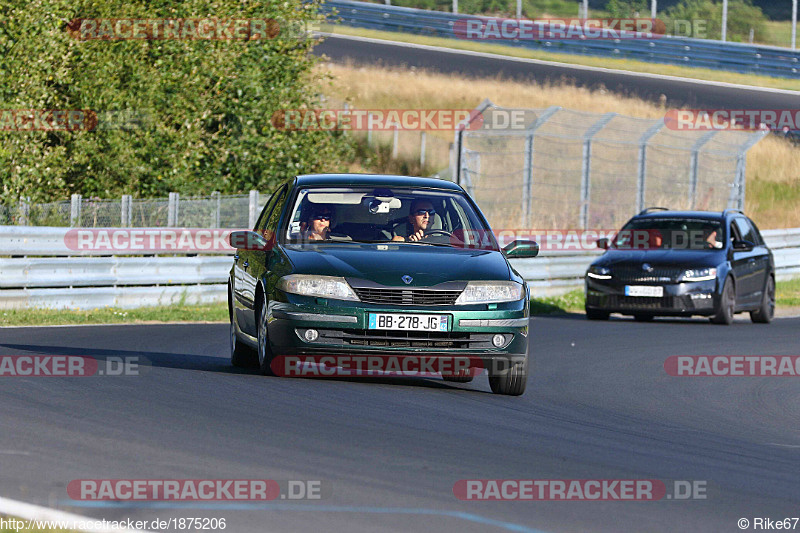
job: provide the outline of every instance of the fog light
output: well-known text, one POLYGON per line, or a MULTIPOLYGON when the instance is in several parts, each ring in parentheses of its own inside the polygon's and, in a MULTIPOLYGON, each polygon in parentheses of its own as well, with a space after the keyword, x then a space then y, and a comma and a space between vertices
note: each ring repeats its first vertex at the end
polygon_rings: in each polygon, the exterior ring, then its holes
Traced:
POLYGON ((696 294, 691 294, 691 298, 692 300, 701 299, 711 299, 712 295, 711 294, 703 293, 694 293, 696 294))
POLYGON ((505 343, 505 339, 504 335, 499 334, 495 334, 492 338, 492 344, 496 347, 502 347, 505 343))
POLYGON ((313 342, 318 339, 319 335, 318 331, 315 329, 309 329, 304 332, 304 336, 305 340, 309 342, 313 342))

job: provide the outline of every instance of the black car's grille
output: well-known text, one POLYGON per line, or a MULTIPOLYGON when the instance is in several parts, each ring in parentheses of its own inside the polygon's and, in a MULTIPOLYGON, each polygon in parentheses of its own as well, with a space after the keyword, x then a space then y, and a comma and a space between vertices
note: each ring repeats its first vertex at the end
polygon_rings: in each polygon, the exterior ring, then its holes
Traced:
POLYGON ((655 283, 672 282, 677 281, 678 277, 683 273, 685 269, 672 267, 662 267, 656 266, 650 271, 643 270, 640 263, 635 265, 621 265, 611 267, 612 275, 614 280, 622 282, 634 282, 655 283))
POLYGON ((453 305, 462 291, 456 290, 406 289, 362 288, 354 288, 355 292, 362 302, 369 303, 392 305, 420 305, 424 306, 445 305, 453 305))
POLYGON ((617 295, 607 295, 604 307, 614 309, 653 310, 658 310, 667 309, 672 310, 691 309, 694 307, 689 297, 685 296, 645 297, 637 297, 617 295))
POLYGON ((357 346, 375 346, 421 348, 492 348, 491 339, 492 334, 456 332, 426 332, 349 329, 347 330, 320 330, 319 342, 327 344, 333 344, 357 346))

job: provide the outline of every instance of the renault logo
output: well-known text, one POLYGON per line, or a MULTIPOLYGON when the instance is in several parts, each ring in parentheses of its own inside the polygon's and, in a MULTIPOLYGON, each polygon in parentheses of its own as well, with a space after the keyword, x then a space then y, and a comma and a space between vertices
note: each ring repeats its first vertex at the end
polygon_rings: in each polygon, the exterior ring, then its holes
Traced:
POLYGON ((401 279, 406 284, 410 284, 413 280, 413 278, 412 277, 408 275, 404 275, 401 279))
POLYGON ((642 263, 642 270, 643 270, 647 272, 651 272, 653 271, 653 267, 649 264, 648 263, 644 263, 643 265, 642 263))

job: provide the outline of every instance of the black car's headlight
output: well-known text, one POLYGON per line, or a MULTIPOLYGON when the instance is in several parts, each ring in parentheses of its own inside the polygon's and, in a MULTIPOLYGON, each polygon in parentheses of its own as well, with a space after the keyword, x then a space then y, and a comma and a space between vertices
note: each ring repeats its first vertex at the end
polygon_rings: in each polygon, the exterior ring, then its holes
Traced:
POLYGON ((470 281, 454 303, 458 305, 472 304, 497 303, 518 301, 524 298, 525 292, 523 285, 512 281, 470 281))
POLYGON ((277 288, 285 292, 299 295, 344 300, 359 301, 358 297, 343 277, 316 275, 293 274, 282 277, 277 284, 277 288))
POLYGON ((607 267, 601 266, 591 266, 587 272, 587 276, 594 279, 598 279, 607 280, 612 278, 611 269, 607 267))
POLYGON ((701 268, 699 269, 688 269, 679 276, 678 281, 681 282, 693 282, 714 280, 717 276, 717 268, 701 268))

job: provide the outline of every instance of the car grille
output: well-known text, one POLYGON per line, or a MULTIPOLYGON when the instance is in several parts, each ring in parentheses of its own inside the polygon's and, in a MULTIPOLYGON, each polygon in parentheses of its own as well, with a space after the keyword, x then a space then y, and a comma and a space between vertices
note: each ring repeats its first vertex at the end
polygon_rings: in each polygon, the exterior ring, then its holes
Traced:
POLYGON ((691 309, 694 307, 689 297, 685 296, 649 297, 636 297, 616 295, 608 295, 606 298, 605 307, 613 309, 655 310, 666 309, 678 310, 683 309, 691 309))
POLYGON ((347 330, 319 330, 320 336, 318 342, 335 345, 369 346, 424 348, 491 348, 491 334, 460 332, 425 332, 349 329, 347 330))
POLYGON ((462 291, 458 290, 405 289, 363 288, 354 288, 355 291, 361 302, 390 305, 420 305, 424 306, 447 305, 453 305, 462 291))
POLYGON ((611 267, 613 279, 617 281, 626 282, 643 282, 648 283, 671 282, 677 281, 678 277, 682 274, 685 269, 672 267, 653 267, 653 271, 649 272, 642 270, 641 265, 629 265, 615 266, 611 267))

